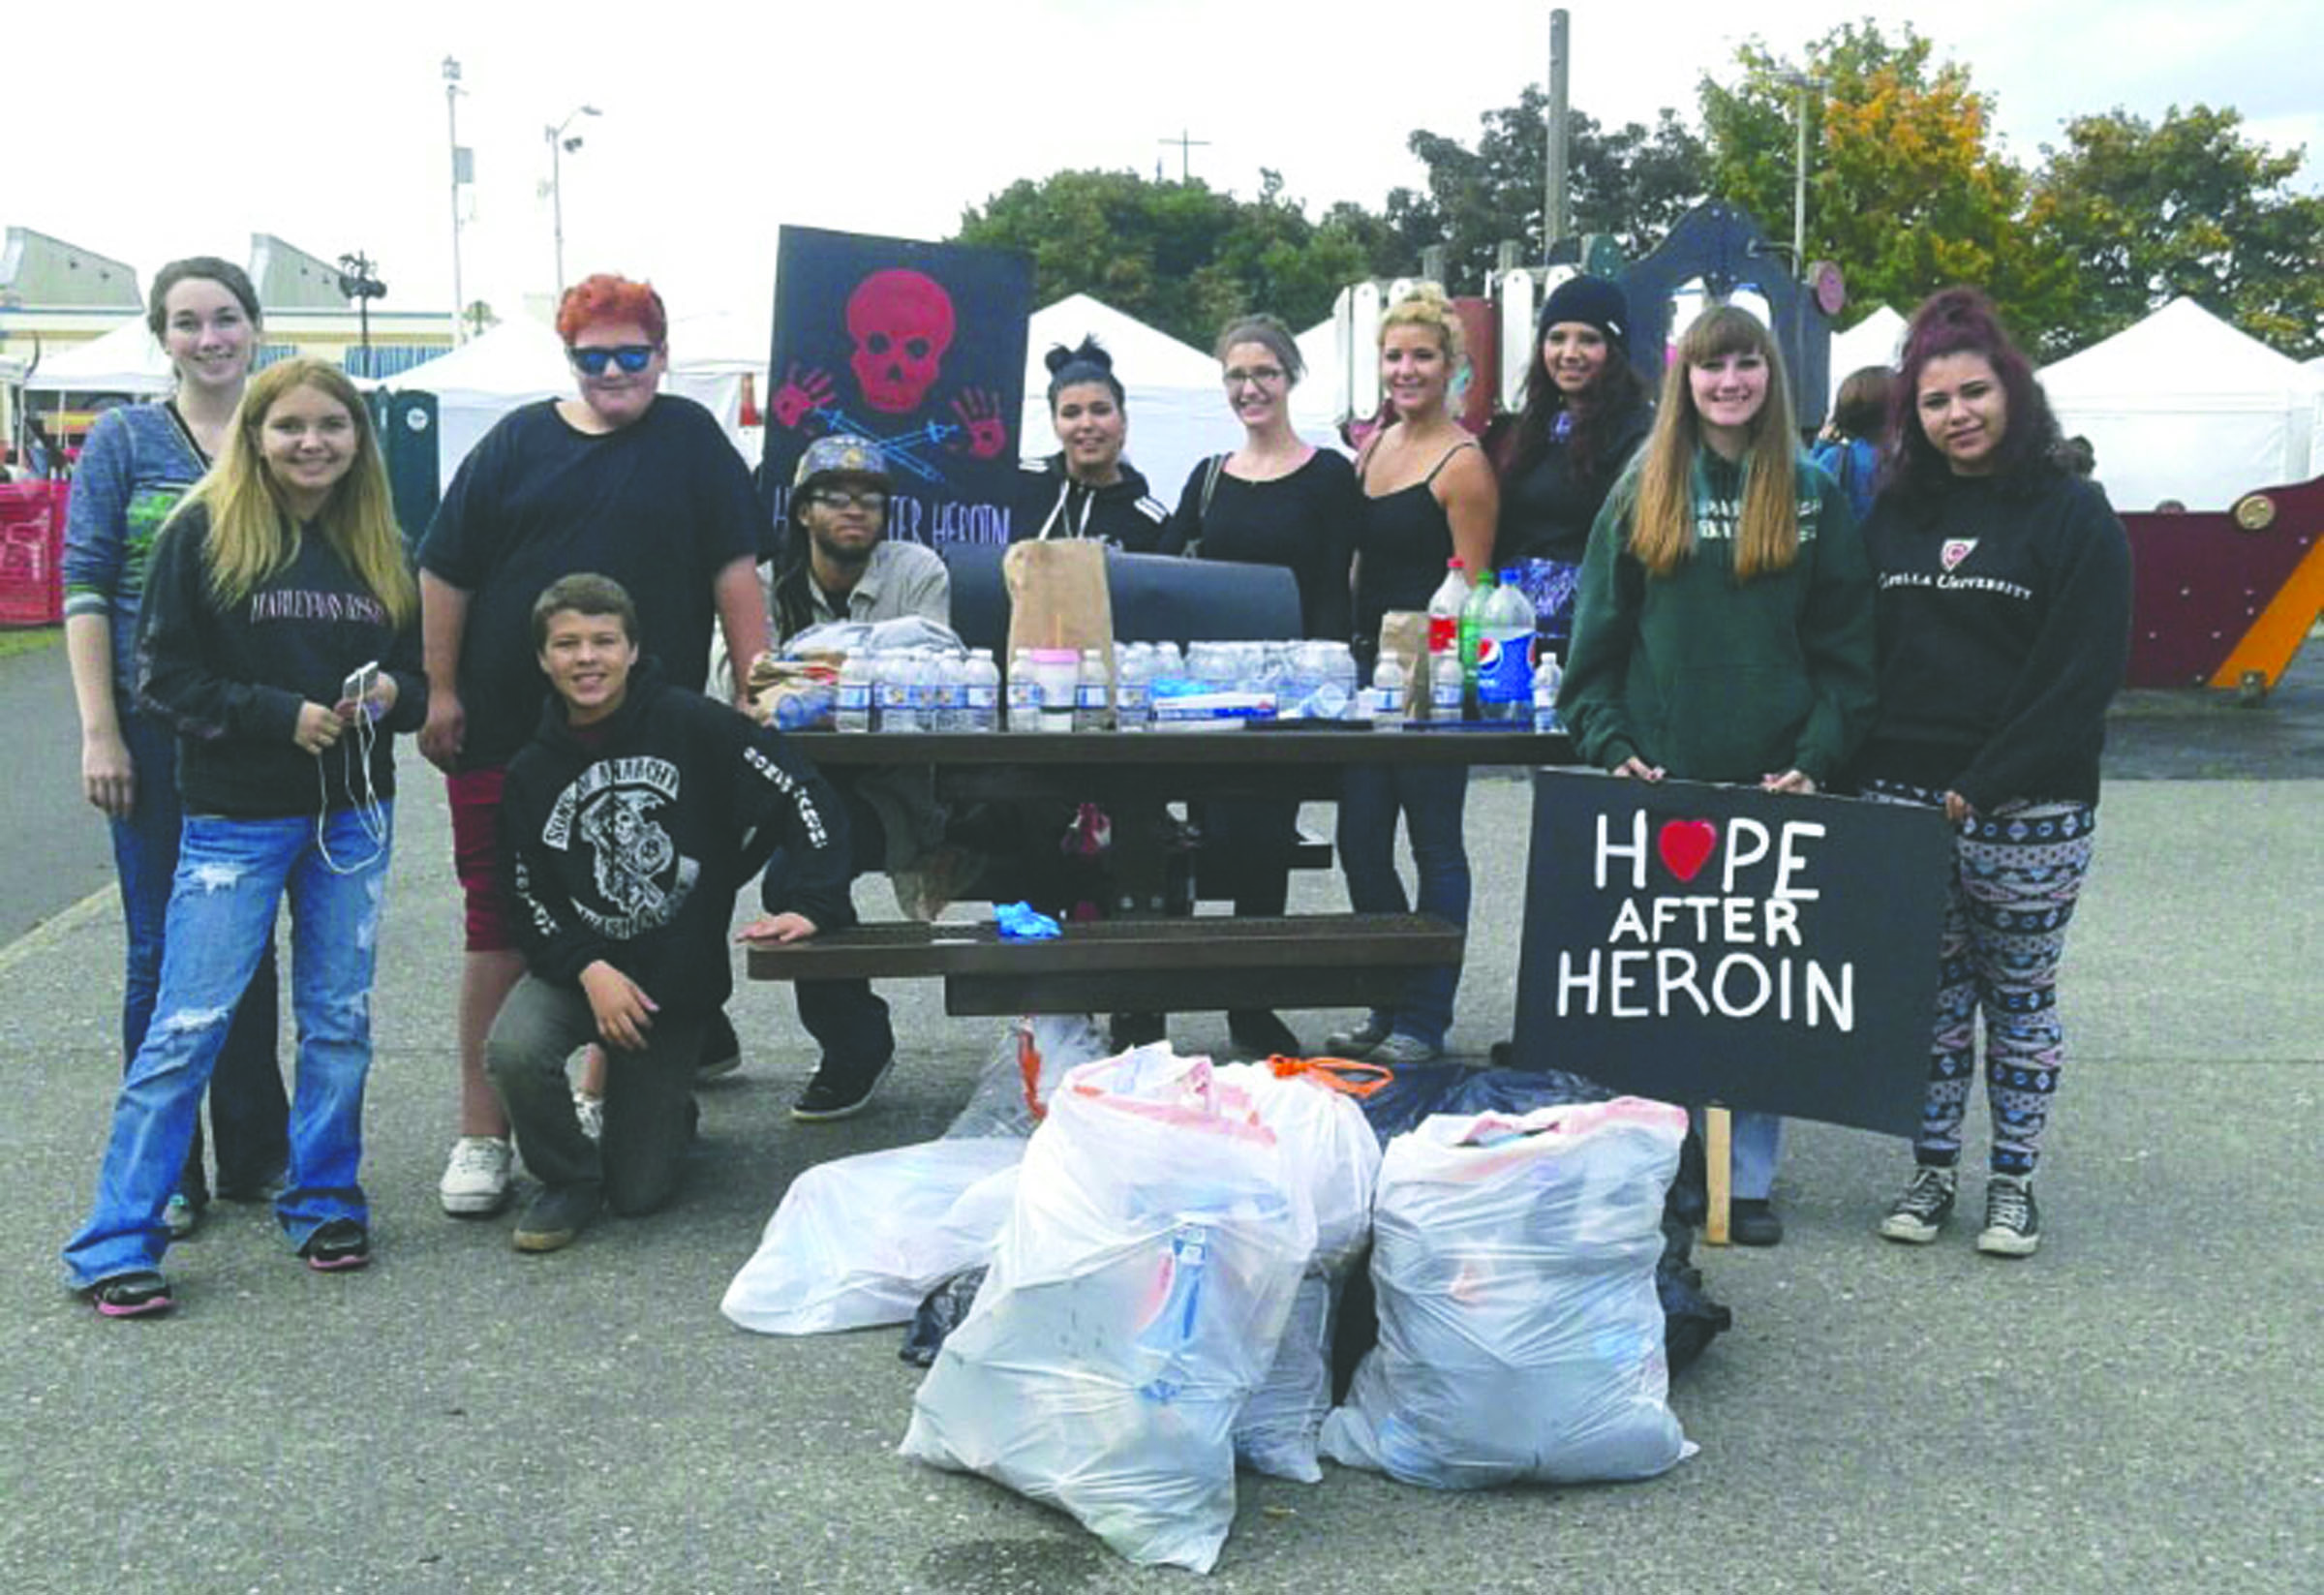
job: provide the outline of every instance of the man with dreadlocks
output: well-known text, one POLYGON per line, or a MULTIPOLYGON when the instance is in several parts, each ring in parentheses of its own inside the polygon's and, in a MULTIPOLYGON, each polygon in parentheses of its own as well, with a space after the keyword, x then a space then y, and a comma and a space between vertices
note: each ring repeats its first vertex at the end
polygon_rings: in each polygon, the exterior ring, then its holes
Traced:
MULTIPOLYGON (((926 545, 885 537, 886 514, 893 484, 880 447, 862 436, 833 435, 812 441, 797 464, 789 504, 791 535, 769 594, 778 647, 812 626, 836 622, 870 623, 914 617, 950 627, 950 576, 941 559, 926 545)), ((866 1106, 894 1058, 894 1037, 886 1004, 860 979, 796 983, 794 990, 802 1024, 823 1049, 819 1067, 791 1109, 796 1120, 817 1121, 848 1118, 866 1106)), ((906 871, 941 841, 943 819, 925 771, 866 772, 841 787, 850 817, 855 870, 906 871)))

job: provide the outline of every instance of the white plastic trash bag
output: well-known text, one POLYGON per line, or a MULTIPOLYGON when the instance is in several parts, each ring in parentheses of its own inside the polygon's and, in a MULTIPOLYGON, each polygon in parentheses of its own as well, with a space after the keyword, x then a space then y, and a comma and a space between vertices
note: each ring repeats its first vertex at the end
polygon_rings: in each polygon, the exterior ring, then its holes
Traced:
POLYGON ((731 1281, 720 1310, 740 1327, 767 1334, 803 1334, 907 1322, 931 1288, 952 1275, 985 1261, 1012 1205, 1016 1170, 1026 1144, 1020 1139, 945 1139, 848 1157, 810 1167, 792 1181, 763 1232, 759 1247, 731 1281))
POLYGON ((1271 1064, 1233 1064, 1218 1069, 1219 1080, 1251 1092, 1263 1122, 1276 1133, 1287 1170, 1305 1184, 1316 1212, 1317 1245, 1300 1281, 1271 1365, 1236 1423, 1233 1443, 1239 1462, 1259 1472, 1305 1483, 1321 1482, 1317 1438, 1331 1402, 1331 1328, 1344 1279, 1370 1235, 1374 1189, 1381 1161, 1380 1143, 1353 1095, 1335 1085, 1345 1071, 1308 1064, 1279 1075, 1271 1064))
POLYGON ((1277 1144, 1243 1090, 1220 1083, 1208 1059, 1177 1058, 1164 1043, 1084 1066, 1069 1074, 1026 1149, 1014 1210, 971 1311, 945 1340, 917 1396, 902 1454, 939 1466, 976 1472, 1070 1514, 1130 1561, 1209 1570, 1231 1527, 1235 1509, 1233 1421, 1269 1368, 1296 1289, 1314 1248, 1315 1221, 1304 1186, 1287 1178, 1277 1144))
POLYGON ((1045 1114, 1057 1086, 1072 1068, 1106 1058, 1113 1050, 1106 1031, 1091 1015, 1083 1014, 1023 1016, 1010 1022, 980 1076, 969 1100, 945 1132, 946 1137, 1029 1136, 1045 1114))
POLYGON ((1663 1205, 1688 1124, 1683 1109, 1626 1096, 1606 1103, 1547 1107, 1524 1115, 1433 1116, 1387 1147, 1374 1208, 1372 1273, 1378 1300, 1380 1340, 1360 1365, 1347 1405, 1332 1411, 1323 1429, 1322 1454, 1344 1464, 1384 1471, 1408 1484, 1470 1489, 1522 1481, 1560 1483, 1641 1479, 1666 1471, 1691 1450, 1668 1404, 1663 1317, 1655 1287, 1663 1205))

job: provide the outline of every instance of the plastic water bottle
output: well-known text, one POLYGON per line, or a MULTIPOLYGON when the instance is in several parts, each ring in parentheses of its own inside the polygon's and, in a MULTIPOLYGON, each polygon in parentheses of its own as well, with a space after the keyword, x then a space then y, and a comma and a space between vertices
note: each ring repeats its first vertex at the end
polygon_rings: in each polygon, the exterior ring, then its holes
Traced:
POLYGON ((841 665, 837 683, 835 704, 835 727, 841 732, 869 732, 872 726, 872 670, 870 657, 860 650, 847 655, 841 665))
POLYGON ((1376 730, 1401 731, 1406 715, 1406 684, 1404 668, 1397 657, 1391 654, 1382 657, 1374 671, 1371 692, 1371 718, 1376 730))
POLYGON ((998 729, 1000 675, 991 650, 977 649, 972 651, 963 668, 963 721, 958 728, 966 732, 989 733, 998 729))
POLYGON ((928 655, 928 671, 931 712, 923 726, 931 731, 959 732, 968 730, 967 721, 965 660, 943 651, 928 655))
POLYGON ((1458 636, 1462 611, 1470 596, 1464 562, 1456 558, 1449 561, 1447 576, 1432 596, 1427 608, 1431 719, 1459 720, 1461 709, 1461 674, 1458 636))
POLYGON ((1021 648, 1013 653, 1006 683, 1006 728, 1014 733, 1039 731, 1042 705, 1040 688, 1028 649, 1021 648))
POLYGON ((1116 645, 1116 728, 1126 732, 1143 732, 1147 726, 1153 659, 1152 650, 1143 643, 1116 645))
POLYGON ((1501 582, 1486 592, 1478 645, 1478 684, 1479 717, 1484 721, 1516 722, 1525 720, 1531 693, 1532 649, 1536 622, 1533 607, 1516 581, 1517 570, 1505 571, 1501 582))
POLYGON ((1533 729, 1540 734, 1558 733, 1564 730, 1556 706, 1556 696, 1562 681, 1562 670, 1554 654, 1544 649, 1541 661, 1534 670, 1532 681, 1533 729))
POLYGON ((1462 686, 1462 701, 1470 718, 1477 718, 1479 659, 1487 609, 1498 587, 1497 574, 1488 568, 1480 573, 1478 582, 1464 602, 1458 622, 1457 641, 1462 686))
POLYGON ((913 678, 916 672, 914 656, 900 652, 882 656, 879 661, 876 688, 877 729, 883 732, 900 733, 917 732, 920 728, 918 706, 913 690, 913 678))
POLYGON ((1106 658, 1100 649, 1083 649, 1075 692, 1072 729, 1077 732, 1101 731, 1107 728, 1109 702, 1109 683, 1106 658))

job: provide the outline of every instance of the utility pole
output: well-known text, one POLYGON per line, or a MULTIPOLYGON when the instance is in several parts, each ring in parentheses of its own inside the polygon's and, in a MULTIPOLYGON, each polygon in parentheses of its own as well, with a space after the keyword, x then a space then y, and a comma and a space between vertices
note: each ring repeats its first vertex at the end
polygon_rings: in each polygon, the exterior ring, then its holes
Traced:
POLYGON ((339 256, 340 275, 337 283, 343 295, 355 299, 358 305, 362 377, 376 378, 368 328, 368 303, 375 298, 384 296, 387 285, 374 276, 379 263, 360 251, 339 256))
POLYGON ((1551 11, 1543 253, 1545 265, 1554 247, 1569 231, 1569 13, 1562 8, 1551 11))
POLYGON ((460 145, 457 135, 456 105, 460 92, 461 69, 459 61, 447 54, 441 65, 447 102, 447 127, 450 144, 450 185, 452 265, 452 308, 453 337, 455 344, 465 341, 465 305, 462 275, 460 189, 464 182, 473 182, 473 153, 460 145))
POLYGON ((1165 138, 1157 141, 1165 146, 1176 144, 1179 148, 1181 156, 1181 182, 1190 181, 1190 148, 1197 145, 1207 147, 1210 141, 1206 139, 1192 139, 1183 128, 1180 135, 1175 138, 1165 138))

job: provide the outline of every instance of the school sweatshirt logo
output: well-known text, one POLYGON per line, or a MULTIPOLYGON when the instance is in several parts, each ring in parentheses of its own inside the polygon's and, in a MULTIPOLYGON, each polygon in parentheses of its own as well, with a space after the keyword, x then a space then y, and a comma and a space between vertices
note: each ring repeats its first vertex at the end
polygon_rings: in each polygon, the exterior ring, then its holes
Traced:
POLYGON ((1948 574, 1961 565, 1975 549, 1978 538, 1953 538, 1945 540, 1941 549, 1941 568, 1948 574))
POLYGON ((600 935, 617 941, 630 939, 671 922, 688 898, 700 875, 700 862, 681 855, 671 835, 654 817, 657 810, 676 800, 679 782, 678 766, 666 759, 635 756, 600 760, 588 767, 560 794, 543 828, 543 842, 562 851, 578 844, 589 848, 593 882, 599 902, 575 901, 574 910, 600 935))

